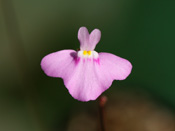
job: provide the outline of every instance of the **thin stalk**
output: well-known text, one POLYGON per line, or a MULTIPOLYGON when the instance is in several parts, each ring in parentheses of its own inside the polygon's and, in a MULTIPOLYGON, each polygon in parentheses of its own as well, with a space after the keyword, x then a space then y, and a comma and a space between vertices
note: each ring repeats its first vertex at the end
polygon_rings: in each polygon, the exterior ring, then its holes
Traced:
POLYGON ((105 96, 100 96, 99 99, 98 103, 99 105, 99 113, 100 121, 100 125, 101 131, 105 131, 105 106, 107 99, 107 97, 105 96))

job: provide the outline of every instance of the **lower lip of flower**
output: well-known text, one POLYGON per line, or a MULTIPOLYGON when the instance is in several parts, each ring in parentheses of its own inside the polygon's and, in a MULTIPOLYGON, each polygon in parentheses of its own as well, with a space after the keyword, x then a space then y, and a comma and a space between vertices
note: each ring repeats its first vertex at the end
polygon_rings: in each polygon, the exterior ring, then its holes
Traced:
POLYGON ((95 51, 91 51, 81 50, 79 51, 78 52, 78 57, 81 58, 88 59, 92 59, 97 60, 99 57, 98 53, 95 51))

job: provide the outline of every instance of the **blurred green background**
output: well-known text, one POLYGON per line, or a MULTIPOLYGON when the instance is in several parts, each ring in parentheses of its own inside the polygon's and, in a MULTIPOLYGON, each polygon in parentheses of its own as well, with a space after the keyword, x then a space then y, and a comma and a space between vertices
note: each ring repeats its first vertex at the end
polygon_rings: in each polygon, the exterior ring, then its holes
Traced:
POLYGON ((95 0, 91 1, 79 0, 29 0, 0 0, 0 90, 0 130, 5 131, 26 131, 61 130, 66 126, 66 122, 75 107, 82 107, 89 106, 95 102, 84 103, 76 101, 70 96, 61 79, 47 77, 40 68, 40 61, 46 55, 52 52, 65 49, 75 49, 79 48, 79 43, 77 37, 78 29, 82 26, 86 26, 90 32, 95 28, 101 29, 102 37, 100 43, 96 46, 96 51, 101 52, 109 52, 127 59, 133 64, 133 69, 131 75, 124 81, 115 81, 112 86, 107 92, 112 92, 117 91, 120 87, 124 86, 130 90, 143 90, 169 108, 175 109, 175 29, 175 0, 95 0))

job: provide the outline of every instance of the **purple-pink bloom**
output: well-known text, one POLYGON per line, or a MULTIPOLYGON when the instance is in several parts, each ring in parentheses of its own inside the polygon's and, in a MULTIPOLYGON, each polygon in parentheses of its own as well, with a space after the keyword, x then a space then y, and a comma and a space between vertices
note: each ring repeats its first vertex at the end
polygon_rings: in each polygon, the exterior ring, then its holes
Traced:
POLYGON ((55 77, 59 77, 63 79, 65 85, 72 97, 80 101, 86 101, 93 100, 97 99, 98 96, 110 87, 114 79, 115 80, 122 80, 126 79, 129 74, 131 73, 132 67, 131 63, 127 60, 112 54, 108 53, 98 53, 94 50, 96 45, 100 40, 101 36, 101 33, 99 29, 94 29, 89 35, 89 33, 86 27, 81 27, 78 32, 78 38, 80 42, 80 49, 79 51, 69 50, 63 50, 52 53, 44 57, 41 62, 41 66, 43 70, 48 76, 55 77))

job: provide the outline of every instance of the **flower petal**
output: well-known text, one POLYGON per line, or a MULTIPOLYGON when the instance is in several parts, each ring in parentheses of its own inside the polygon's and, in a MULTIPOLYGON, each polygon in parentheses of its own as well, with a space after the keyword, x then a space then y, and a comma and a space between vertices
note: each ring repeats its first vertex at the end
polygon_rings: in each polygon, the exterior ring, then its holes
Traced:
POLYGON ((99 29, 94 29, 89 36, 89 33, 86 27, 81 27, 78 32, 78 38, 80 42, 80 48, 81 50, 92 51, 95 49, 96 44, 100 41, 101 35, 101 33, 99 29))
POLYGON ((43 70, 48 76, 55 77, 66 77, 64 76, 68 74, 66 73, 68 69, 70 69, 68 70, 74 69, 75 64, 75 61, 76 60, 74 60, 76 56, 75 57, 76 52, 73 50, 64 50, 56 52, 55 52, 48 55, 43 58, 41 62, 41 66, 43 70), (70 64, 73 63, 74 63, 74 64, 70 64))
POLYGON ((83 50, 87 50, 88 49, 89 39, 89 33, 86 27, 81 27, 78 32, 78 37, 80 44, 80 49, 83 50))
POLYGON ((89 43, 91 46, 90 45, 90 50, 94 50, 98 42, 100 41, 101 37, 101 31, 98 29, 94 29, 91 33, 89 37, 89 43))
POLYGON ((64 83, 67 88, 72 96, 73 97, 78 100, 83 101, 95 100, 99 95, 107 89, 109 88, 112 83, 113 79, 111 77, 107 77, 109 76, 108 73, 107 73, 101 69, 100 64, 96 61, 92 60, 84 59, 81 58, 79 62, 76 66, 73 72, 70 73, 70 77, 68 78, 65 77, 64 79, 64 83))
POLYGON ((77 54, 78 53, 73 50, 63 50, 53 53, 52 53, 44 57, 41 62, 41 66, 45 73, 49 76, 55 77, 59 77, 63 78, 65 86, 69 91, 69 92, 72 96, 73 97, 78 100, 83 101, 95 100, 97 97, 111 86, 113 80, 122 80, 126 78, 130 73, 132 68, 132 66, 130 62, 124 59, 109 53, 99 53, 99 60, 100 61, 91 59, 79 58, 78 59, 77 54))
POLYGON ((113 79, 118 80, 122 80, 126 79, 131 72, 132 68, 132 67, 131 63, 127 60, 123 58, 117 56, 109 53, 99 53, 100 62, 100 66, 101 65, 103 70, 106 70, 113 79))

